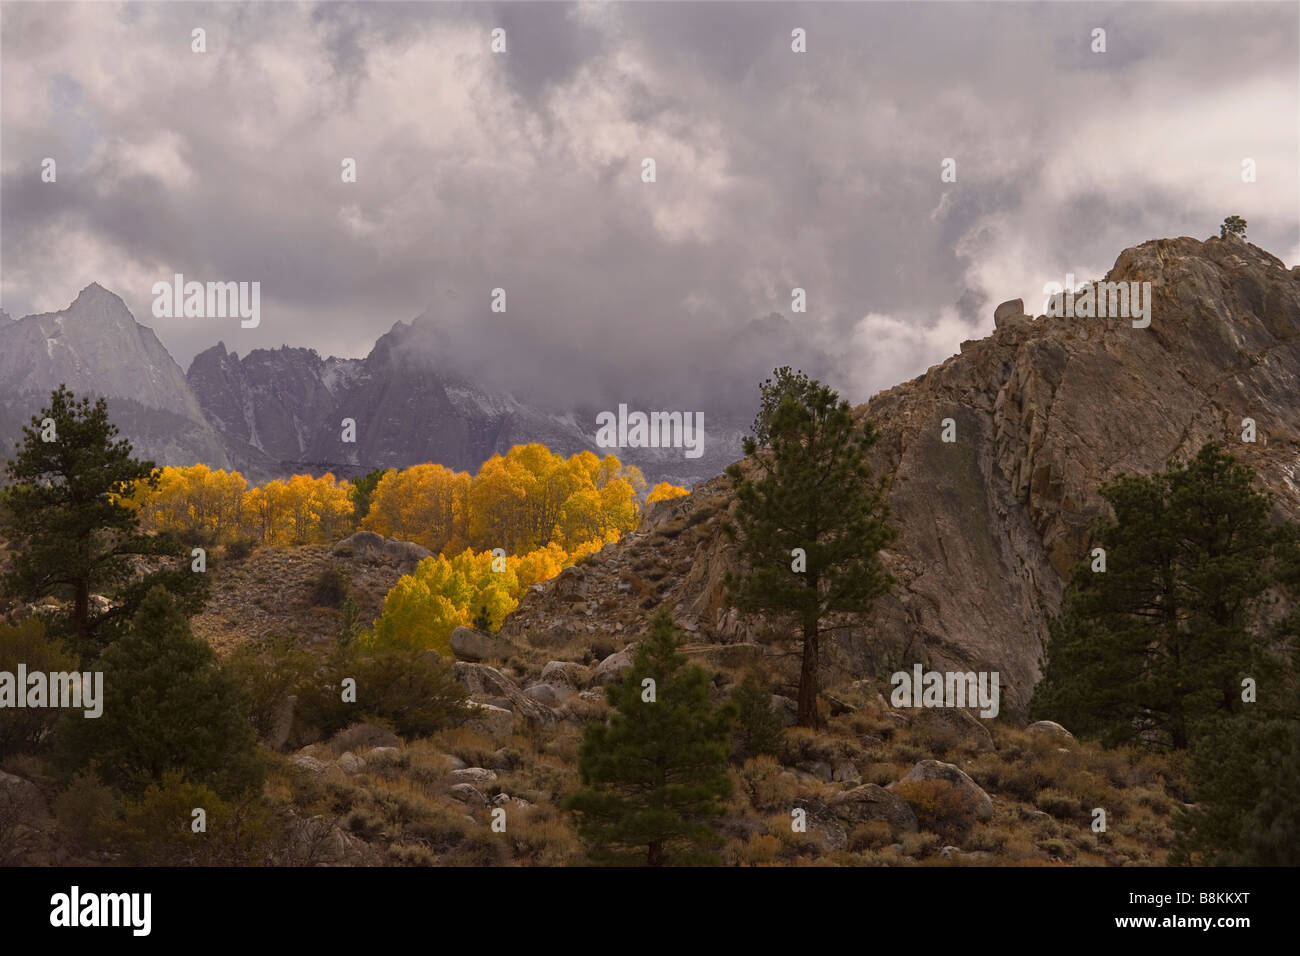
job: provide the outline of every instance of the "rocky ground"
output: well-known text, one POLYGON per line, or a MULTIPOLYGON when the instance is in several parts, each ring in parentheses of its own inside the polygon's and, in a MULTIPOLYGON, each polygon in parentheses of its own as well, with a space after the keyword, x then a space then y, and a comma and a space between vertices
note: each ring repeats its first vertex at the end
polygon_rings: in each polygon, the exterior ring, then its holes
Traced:
MULTIPOLYGON (((1184 800, 1179 766, 1131 751, 1103 751, 1047 721, 1019 729, 1002 720, 985 722, 964 711, 903 711, 889 707, 875 681, 858 681, 827 700, 828 725, 819 733, 788 726, 779 753, 732 766, 734 789, 719 827, 721 860, 728 865, 1124 865, 1161 863, 1173 842, 1172 816, 1184 800), (1091 825, 1098 806, 1107 812, 1107 831, 1095 833, 1091 825), (803 810, 805 833, 791 826, 795 810, 803 810)), ((288 755, 273 784, 305 819, 333 834, 324 863, 375 863, 556 865, 583 861, 583 846, 559 802, 579 785, 576 756, 584 722, 605 713, 602 686, 632 665, 628 649, 592 654, 589 640, 569 641, 570 651, 535 667, 524 665, 499 638, 460 631, 455 642, 459 660, 454 671, 474 702, 475 716, 462 727, 406 744, 377 726, 362 725, 288 755), (506 832, 492 832, 492 812, 504 807, 506 832)), ((719 700, 763 652, 733 643, 734 657, 700 643, 688 649, 711 673, 719 700)), ((777 694, 772 702, 793 722, 793 701, 777 694)))
POLYGON ((217 557, 213 571, 212 594, 203 612, 191 621, 192 629, 222 654, 244 642, 276 636, 295 638, 308 645, 336 640, 343 626, 342 608, 312 601, 314 584, 329 568, 336 568, 348 579, 350 596, 356 602, 358 620, 367 628, 381 611, 384 598, 404 572, 408 574, 429 551, 408 542, 390 542, 367 532, 361 532, 333 546, 304 546, 290 549, 258 548, 243 559, 217 557))

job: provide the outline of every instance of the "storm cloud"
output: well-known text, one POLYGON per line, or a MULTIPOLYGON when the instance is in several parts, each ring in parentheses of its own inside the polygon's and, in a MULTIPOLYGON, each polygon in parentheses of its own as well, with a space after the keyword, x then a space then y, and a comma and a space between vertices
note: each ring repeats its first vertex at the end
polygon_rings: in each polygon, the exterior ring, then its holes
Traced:
POLYGON ((118 293, 182 364, 220 339, 233 351, 290 344, 344 356, 362 356, 392 324, 420 316, 442 360, 478 380, 557 407, 649 399, 707 411, 752 406, 758 381, 776 364, 798 365, 829 380, 855 401, 919 373, 991 329, 994 305, 1021 296, 1036 311, 1045 282, 1101 276, 1123 248, 1154 237, 1213 235, 1229 213, 1248 219, 1250 241, 1297 263, 1297 8, 1295 4, 890 3, 296 4, 4 4, 3 9, 2 304, 13 316, 64 308, 92 280, 118 293), (263 321, 253 330, 219 319, 153 319, 151 286, 177 272, 196 280, 261 281, 263 321), (807 313, 791 313, 792 288, 807 290, 807 313), (490 31, 505 28, 508 51, 492 53, 490 31), (41 182, 43 158, 57 160, 57 183, 41 182), (490 311, 492 289, 506 289, 507 312, 490 311), (807 53, 791 52, 792 29, 806 30, 807 53), (206 30, 207 53, 191 52, 193 29, 206 30), (357 182, 341 182, 343 159, 356 159, 357 182), (943 159, 956 160, 957 182, 940 181, 943 159), (643 158, 656 160, 657 182, 642 183, 643 158), (1242 183, 1244 158, 1255 160, 1258 180, 1242 183), (1106 53, 1092 52, 1095 28, 1106 30, 1106 53))

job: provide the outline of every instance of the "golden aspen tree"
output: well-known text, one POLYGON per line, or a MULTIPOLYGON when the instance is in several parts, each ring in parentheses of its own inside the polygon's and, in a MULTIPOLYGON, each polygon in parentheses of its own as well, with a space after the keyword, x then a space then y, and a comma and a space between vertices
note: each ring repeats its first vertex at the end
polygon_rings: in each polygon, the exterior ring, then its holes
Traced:
POLYGON ((673 485, 668 482, 660 482, 653 487, 646 499, 646 505, 687 495, 691 493, 685 488, 673 485))

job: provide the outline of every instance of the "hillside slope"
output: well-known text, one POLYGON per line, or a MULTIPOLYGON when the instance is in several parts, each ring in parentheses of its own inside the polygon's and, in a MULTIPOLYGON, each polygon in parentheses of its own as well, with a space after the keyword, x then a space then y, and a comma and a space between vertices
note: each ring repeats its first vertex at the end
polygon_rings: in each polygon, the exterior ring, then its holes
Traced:
MULTIPOLYGON (((1002 307, 998 330, 915 379, 879 394, 857 410, 877 423, 883 437, 873 452, 873 466, 886 478, 898 542, 884 557, 899 583, 870 620, 851 621, 826 648, 827 687, 920 660, 935 667, 1000 671, 1004 711, 1023 711, 1039 673, 1048 617, 1058 609, 1064 576, 1089 548, 1088 528, 1102 506, 1098 486, 1122 472, 1149 472, 1190 454, 1211 437, 1226 442, 1258 471, 1281 513, 1300 518, 1300 272, 1241 239, 1176 239, 1150 241, 1122 253, 1105 279, 1152 282, 1151 327, 1134 329, 1129 319, 1010 317, 1002 307), (1257 422, 1257 442, 1241 443, 1242 418, 1257 422), (956 442, 940 441, 945 417, 956 421, 956 442)), ((724 607, 722 577, 732 559, 719 522, 731 504, 728 478, 718 478, 696 488, 693 495, 650 508, 638 532, 528 594, 502 630, 510 638, 543 646, 584 631, 613 642, 638 630, 661 600, 704 642, 767 641, 781 635, 760 618, 742 618, 724 607)))

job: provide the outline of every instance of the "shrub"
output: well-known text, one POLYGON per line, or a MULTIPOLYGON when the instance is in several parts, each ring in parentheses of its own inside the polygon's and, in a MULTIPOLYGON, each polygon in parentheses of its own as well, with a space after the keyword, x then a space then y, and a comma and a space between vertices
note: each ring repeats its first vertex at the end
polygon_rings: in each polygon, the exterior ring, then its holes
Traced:
POLYGON ((273 847, 279 842, 280 833, 273 814, 258 795, 246 795, 231 801, 223 800, 210 786, 188 782, 180 770, 169 770, 137 799, 126 802, 121 817, 103 824, 104 837, 130 864, 157 866, 197 865, 248 866, 266 862, 273 847), (203 830, 195 832, 195 808, 202 808, 206 817, 203 830))
POLYGON ((752 672, 739 685, 731 697, 737 708, 737 727, 733 757, 741 762, 761 754, 776 755, 780 749, 783 727, 782 716, 772 707, 771 696, 752 672))
POLYGON ((112 790, 104 784, 93 770, 85 770, 74 775, 68 789, 55 798, 53 809, 60 828, 78 844, 94 848, 103 840, 104 827, 115 819, 120 809, 118 801, 112 790))
POLYGON ((747 840, 735 847, 736 864, 744 866, 774 865, 778 861, 782 845, 781 840, 776 836, 769 834, 751 834, 747 840))
POLYGON ((797 792, 797 784, 788 777, 783 776, 783 768, 773 757, 766 755, 761 755, 746 762, 740 772, 753 807, 760 810, 773 810, 790 806, 797 792))
POLYGON ((310 583, 309 599, 312 606, 341 607, 349 596, 351 585, 349 578, 336 564, 330 564, 315 576, 310 583))
POLYGON ((899 841, 903 848, 904 855, 918 858, 922 858, 933 852, 940 844, 940 836, 930 832, 920 832, 916 833, 906 833, 901 836, 899 841))
POLYGON ((401 649, 384 649, 366 652, 351 644, 334 650, 299 693, 304 719, 329 735, 363 718, 390 723, 397 733, 407 738, 425 736, 459 722, 464 716, 465 690, 453 679, 451 663, 434 653, 401 649), (354 679, 357 691, 355 704, 342 699, 342 688, 345 678, 354 679))
POLYGON ((1067 821, 1079 819, 1082 809, 1080 798, 1049 788, 1040 792, 1036 797, 1034 802, 1036 807, 1056 818, 1067 821))
MULTIPOLYGON (((43 622, 33 617, 14 625, 0 625, 0 670, 16 675, 19 662, 25 664, 28 672, 41 671, 46 673, 77 671, 79 660, 56 639, 46 637, 43 622)), ((0 710, 0 760, 15 753, 33 751, 45 741, 60 715, 60 711, 53 707, 27 708, 6 707, 0 710)))
POLYGON ((253 537, 238 537, 229 542, 225 547, 225 558, 236 561, 246 559, 257 546, 258 542, 253 537))
POLYGON ((895 785, 894 792, 912 807, 921 829, 938 835, 950 843, 959 843, 965 839, 975 821, 976 800, 973 795, 945 780, 936 779, 932 780, 904 780, 895 785))
POLYGON ((428 848, 422 845, 394 844, 388 847, 387 853, 389 863, 394 866, 413 867, 431 867, 437 865, 437 856, 428 848))
POLYGON ((891 825, 884 821, 868 821, 853 828, 849 835, 848 847, 851 851, 860 853, 865 850, 875 850, 887 845, 892 842, 893 833, 891 825))
POLYGON ((246 643, 236 648, 222 664, 233 681, 239 685, 248 698, 250 722, 259 736, 265 739, 273 733, 280 708, 288 696, 298 693, 309 684, 320 663, 310 652, 296 646, 290 639, 274 638, 264 643, 246 643))
POLYGON ((336 756, 348 751, 358 754, 365 750, 376 747, 397 746, 401 741, 385 723, 359 722, 348 727, 334 735, 329 744, 336 756))

